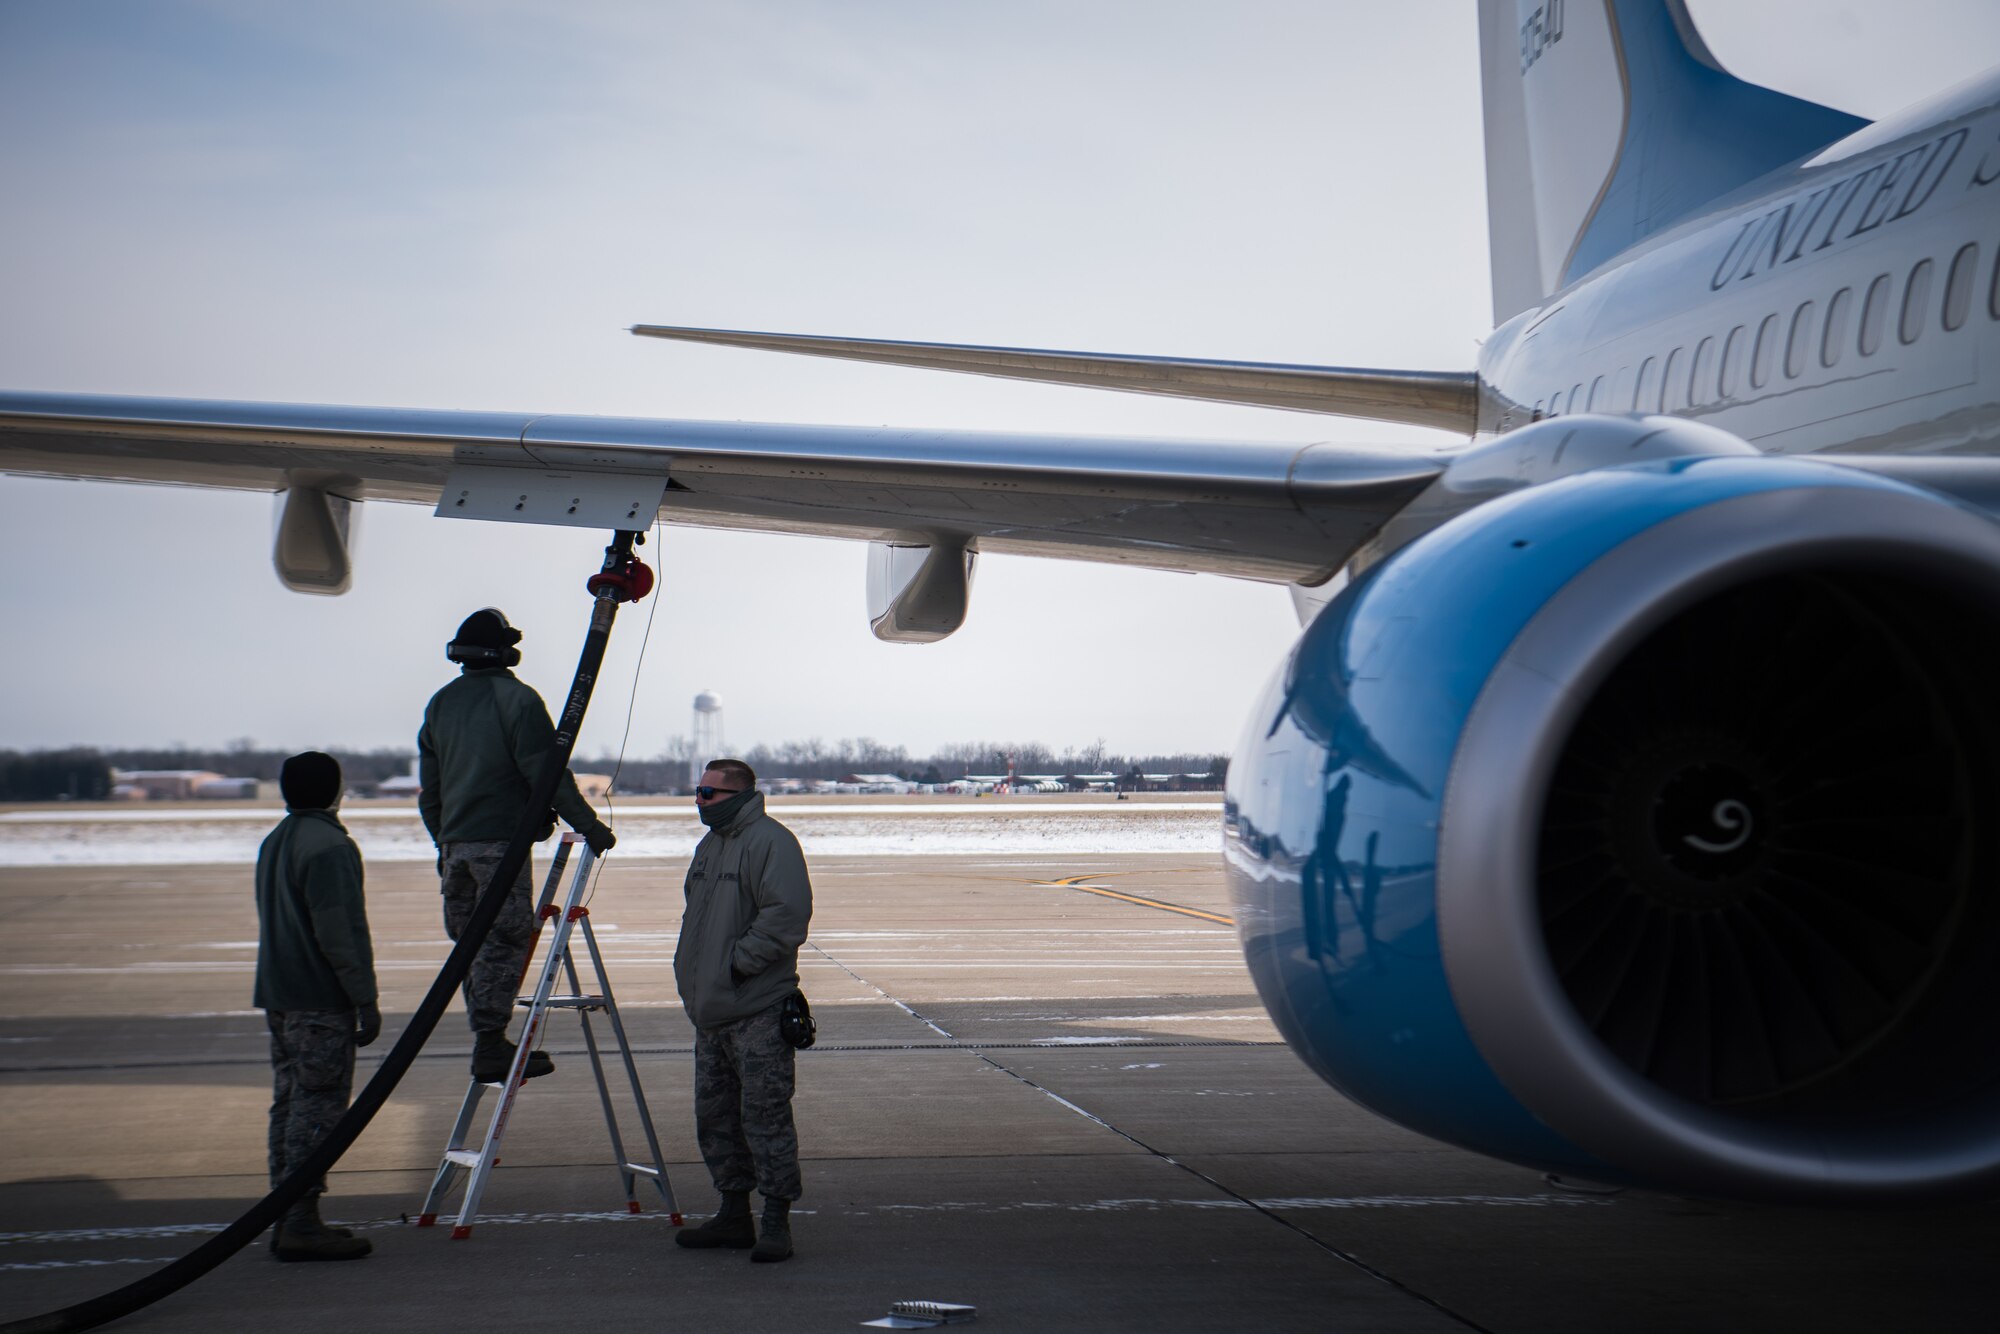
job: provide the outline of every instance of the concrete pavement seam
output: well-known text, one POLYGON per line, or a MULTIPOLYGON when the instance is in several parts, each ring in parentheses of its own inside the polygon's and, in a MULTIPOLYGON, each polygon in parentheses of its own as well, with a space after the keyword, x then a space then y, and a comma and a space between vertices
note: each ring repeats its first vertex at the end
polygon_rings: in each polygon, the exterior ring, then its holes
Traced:
MULTIPOLYGON (((1162 1161, 1185 1172, 1291 1232, 1340 1261, 1400 1293, 1421 1302, 1478 1334, 1492 1334, 1489 1330, 1437 1300, 1405 1284, 1245 1196, 1190 1165, 1175 1158, 985 1054, 985 1044, 966 1044, 966 1048, 988 1065, 1107 1130, 1162 1161)), ((816 943, 808 942, 808 946, 862 985, 867 986, 943 1037, 956 1039, 940 1025, 861 976, 816 943)))

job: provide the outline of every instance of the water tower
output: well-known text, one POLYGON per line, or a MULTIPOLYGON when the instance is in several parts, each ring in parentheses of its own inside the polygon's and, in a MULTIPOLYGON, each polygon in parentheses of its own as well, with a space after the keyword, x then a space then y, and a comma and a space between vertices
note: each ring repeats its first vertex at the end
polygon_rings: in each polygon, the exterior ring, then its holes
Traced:
POLYGON ((694 697, 691 728, 692 748, 689 760, 689 786, 693 786, 699 782, 700 775, 708 761, 720 757, 724 747, 722 701, 713 691, 703 690, 694 697))

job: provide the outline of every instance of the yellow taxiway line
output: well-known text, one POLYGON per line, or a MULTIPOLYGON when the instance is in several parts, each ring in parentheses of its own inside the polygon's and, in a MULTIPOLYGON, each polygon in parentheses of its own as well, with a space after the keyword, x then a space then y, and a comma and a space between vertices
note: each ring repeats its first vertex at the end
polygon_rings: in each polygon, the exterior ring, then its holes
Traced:
POLYGON ((1188 916, 1224 925, 1235 925, 1234 918, 1216 913, 1134 895, 1086 882, 1122 872, 1108 872, 1095 875, 1083 875, 1027 882, 1039 886, 1068 888, 1120 901, 1188 916))

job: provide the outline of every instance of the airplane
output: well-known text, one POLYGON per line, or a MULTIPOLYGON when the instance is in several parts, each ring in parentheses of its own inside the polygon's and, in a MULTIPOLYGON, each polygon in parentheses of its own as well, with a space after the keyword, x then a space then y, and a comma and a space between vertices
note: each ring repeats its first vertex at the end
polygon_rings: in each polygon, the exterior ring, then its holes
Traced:
POLYGON ((2000 1181, 2000 1061, 1984 1029, 2000 990, 2000 902, 1987 891, 2000 856, 2000 711, 1982 668, 2000 647, 2000 203, 2000 71, 1873 123, 1741 81, 1720 67, 1679 0, 1480 0, 1479 16, 1495 327, 1470 370, 1424 372, 1170 358, 645 325, 637 335, 1444 427, 1463 439, 1447 451, 851 428, 0 393, 0 470, 281 492, 274 565, 291 588, 337 594, 352 580, 346 537, 357 501, 415 501, 448 515, 607 527, 669 521, 867 540, 874 632, 893 642, 935 642, 963 624, 976 556, 1019 553, 1218 573, 1290 587, 1305 629, 1254 704, 1228 773, 1223 842, 1242 944, 1257 987, 1287 1043, 1332 1086, 1430 1137, 1563 1176, 1726 1197, 1882 1205, 1991 1197, 2000 1181))

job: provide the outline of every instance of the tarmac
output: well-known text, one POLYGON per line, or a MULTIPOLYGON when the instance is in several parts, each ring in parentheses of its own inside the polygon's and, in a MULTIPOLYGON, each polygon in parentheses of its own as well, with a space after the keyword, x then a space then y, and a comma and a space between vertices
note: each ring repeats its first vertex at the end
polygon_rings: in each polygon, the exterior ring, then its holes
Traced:
MULTIPOLYGON (((1036 1330, 1576 1331, 1994 1329, 2000 1206, 1867 1213, 1763 1207, 1636 1192, 1588 1195, 1389 1125, 1323 1085, 1280 1043, 1251 987, 1231 926, 1219 855, 1051 855, 819 858, 813 864, 817 912, 801 972, 820 1024, 820 1045, 800 1056, 797 1108, 805 1179, 791 1262, 751 1266, 743 1252, 684 1252, 656 1196, 628 1214, 573 1015, 550 1022, 557 1073, 526 1086, 471 1237, 413 1225, 465 1086, 468 1037, 456 1005, 388 1105, 334 1172, 324 1211, 374 1240, 374 1256, 349 1264, 281 1265, 255 1245, 194 1285, 112 1327, 164 1331, 670 1327, 724 1331, 850 1330, 911 1298, 974 1304, 979 1327, 1036 1330)), ((0 1321, 45 1312, 130 1282, 191 1248, 262 1194, 268 1071, 262 1016, 248 1007, 256 931, 246 866, 0 870, 9 948, 0 964, 0 1321)), ((715 1204, 692 1135, 690 1033, 670 977, 684 863, 612 856, 592 904, 681 1209, 695 1222, 715 1204)), ((388 1032, 357 1073, 365 1079, 446 953, 428 866, 372 867, 369 904, 388 1032)))

